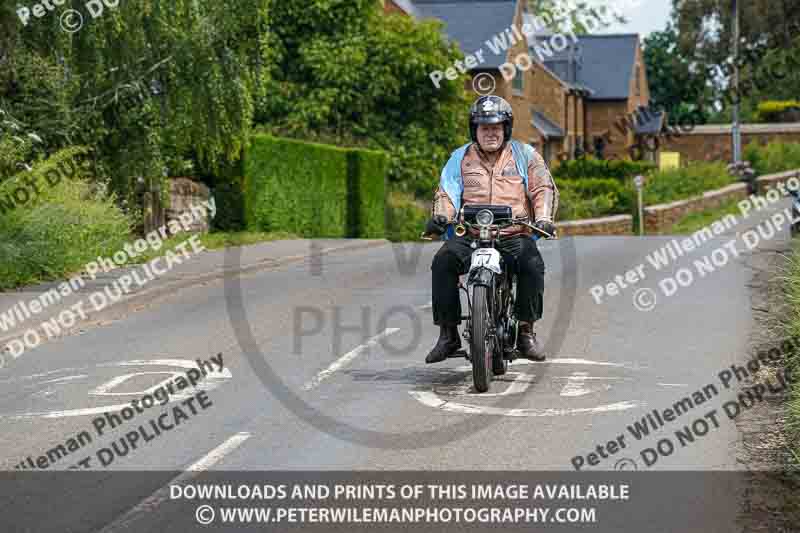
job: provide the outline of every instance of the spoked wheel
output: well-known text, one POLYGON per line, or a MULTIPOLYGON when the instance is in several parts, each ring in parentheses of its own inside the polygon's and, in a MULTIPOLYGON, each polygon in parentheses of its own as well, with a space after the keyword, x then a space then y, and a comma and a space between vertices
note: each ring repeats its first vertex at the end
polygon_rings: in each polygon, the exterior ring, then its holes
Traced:
POLYGON ((491 342, 490 329, 491 325, 489 312, 488 287, 481 285, 476 285, 473 289, 472 322, 472 335, 470 341, 470 355, 472 363, 472 372, 475 389, 479 392, 485 392, 489 389, 492 373, 493 346, 491 342))
POLYGON ((512 324, 510 320, 511 300, 511 288, 507 278, 504 277, 502 283, 502 295, 495 304, 494 317, 505 317, 498 320, 502 327, 498 326, 495 338, 494 347, 494 355, 492 359, 492 370, 494 375, 504 375, 507 371, 509 362, 505 355, 505 351, 508 344, 507 340, 509 333, 508 329, 512 324))

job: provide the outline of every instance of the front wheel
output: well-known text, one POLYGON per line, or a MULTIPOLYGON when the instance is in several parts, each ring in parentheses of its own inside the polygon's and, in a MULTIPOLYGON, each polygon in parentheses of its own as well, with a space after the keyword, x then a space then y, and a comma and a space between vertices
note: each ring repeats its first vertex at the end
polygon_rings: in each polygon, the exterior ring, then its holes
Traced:
POLYGON ((490 323, 488 299, 488 287, 481 285, 476 285, 473 289, 472 320, 472 332, 470 342, 470 356, 472 363, 472 372, 475 389, 479 392, 486 392, 489 388, 492 372, 492 350, 489 333, 490 323))

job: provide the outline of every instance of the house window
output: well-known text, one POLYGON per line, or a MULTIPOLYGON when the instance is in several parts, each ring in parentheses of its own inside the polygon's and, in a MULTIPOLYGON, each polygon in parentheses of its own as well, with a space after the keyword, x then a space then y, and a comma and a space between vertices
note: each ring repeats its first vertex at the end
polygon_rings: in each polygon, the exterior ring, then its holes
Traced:
POLYGON ((635 86, 636 96, 641 96, 640 70, 640 66, 636 64, 635 73, 635 86))
POLYGON ((512 81, 512 89, 514 94, 522 95, 524 86, 524 77, 523 79, 524 74, 521 69, 517 68, 514 77, 512 81))

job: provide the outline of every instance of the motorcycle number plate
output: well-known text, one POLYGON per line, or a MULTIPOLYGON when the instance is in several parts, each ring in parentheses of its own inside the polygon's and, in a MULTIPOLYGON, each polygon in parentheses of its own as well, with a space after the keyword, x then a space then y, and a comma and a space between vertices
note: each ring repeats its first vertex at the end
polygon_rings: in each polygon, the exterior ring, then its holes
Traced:
POLYGON ((483 267, 488 269, 498 274, 501 274, 500 261, 500 252, 492 248, 482 248, 473 252, 471 259, 470 270, 483 267))

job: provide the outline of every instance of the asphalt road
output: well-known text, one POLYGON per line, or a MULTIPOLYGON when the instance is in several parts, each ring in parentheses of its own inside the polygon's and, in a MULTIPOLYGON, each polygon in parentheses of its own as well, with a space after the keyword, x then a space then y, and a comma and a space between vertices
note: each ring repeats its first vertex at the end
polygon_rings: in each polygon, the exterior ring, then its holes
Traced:
MULTIPOLYGON (((168 530, 158 498, 141 507, 134 507, 181 471, 331 470, 522 471, 614 471, 734 471, 741 468, 734 458, 740 435, 721 407, 739 391, 735 377, 727 391, 719 373, 746 362, 751 324, 749 253, 740 239, 736 244, 739 254, 701 278, 694 263, 777 209, 759 214, 658 271, 646 259, 673 237, 576 237, 540 244, 547 268, 544 318, 535 328, 551 352, 546 363, 515 362, 506 376, 494 380, 489 394, 474 394, 466 359, 426 366, 423 359, 437 338, 430 311, 430 261, 440 244, 375 246, 309 258, 181 289, 146 309, 41 346, 0 369, 0 468, 11 471, 30 456, 33 460, 86 431, 93 441, 48 464, 47 471, 64 470, 90 457, 92 469, 106 474, 90 481, 91 491, 63 490, 59 513, 35 517, 55 531, 117 531, 132 523, 135 531, 168 530), (160 382, 174 381, 198 360, 207 360, 221 353, 224 366, 182 393, 206 395, 181 409, 187 415, 173 428, 100 466, 97 451, 182 401, 148 409, 99 438, 93 421, 141 397, 160 382), (637 441, 630 427, 656 409, 662 414, 689 396, 693 405, 637 441), (642 264, 644 279, 597 303, 590 289, 642 264), (697 278, 666 297, 657 283, 684 267, 697 278), (151 472, 121 494, 111 487, 121 481, 115 471, 151 472), (656 459, 641 452, 667 437, 675 450, 656 459), (675 432, 689 425, 695 442, 680 441, 675 432), (645 303, 658 299, 652 310, 636 309, 634 293, 645 303)), ((735 513, 697 504, 697 531, 731 531, 735 513)), ((5 495, 3 515, 22 511, 37 514, 41 500, 5 495)), ((785 228, 763 246, 781 248, 789 237, 785 228)), ((226 267, 237 264, 236 252, 228 253, 226 267)))

